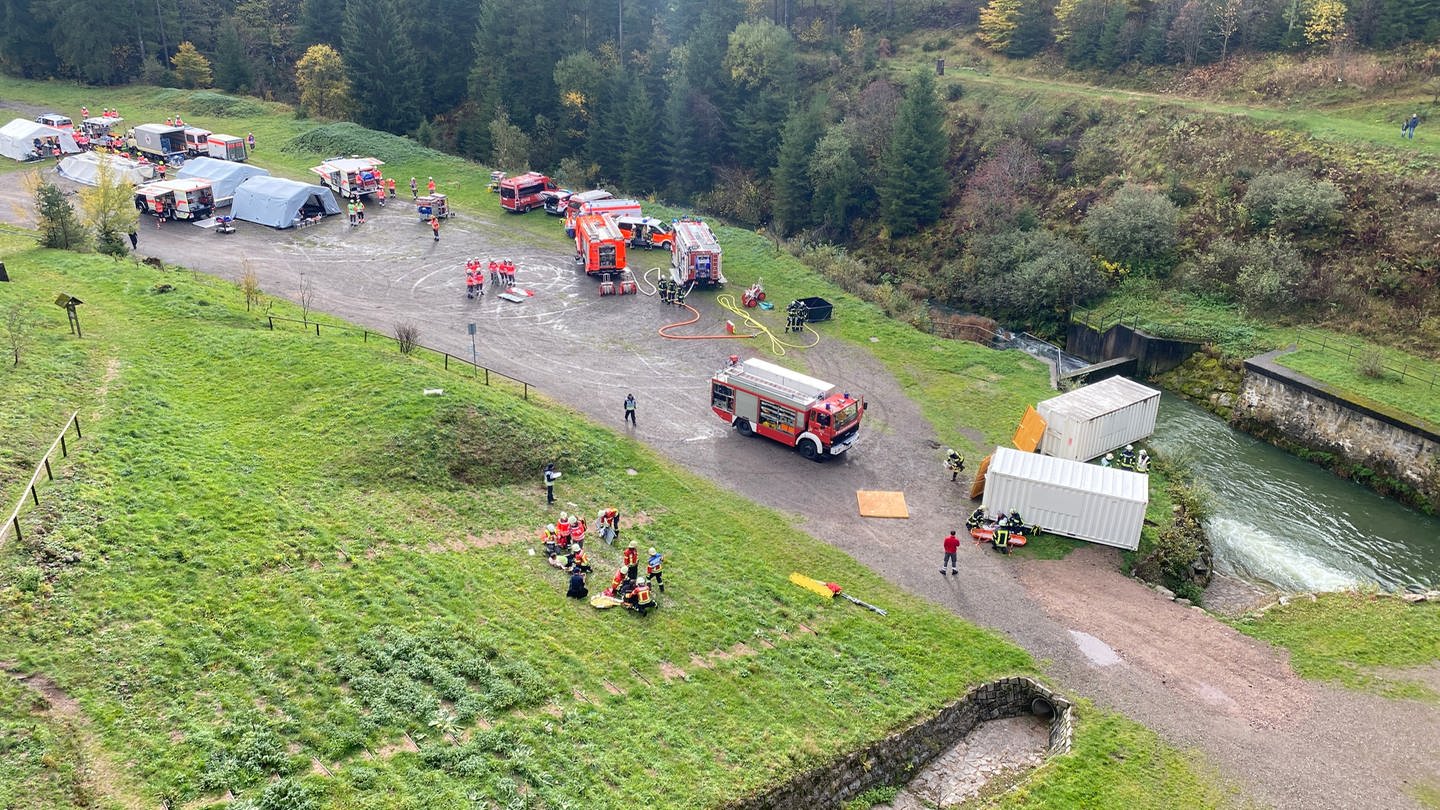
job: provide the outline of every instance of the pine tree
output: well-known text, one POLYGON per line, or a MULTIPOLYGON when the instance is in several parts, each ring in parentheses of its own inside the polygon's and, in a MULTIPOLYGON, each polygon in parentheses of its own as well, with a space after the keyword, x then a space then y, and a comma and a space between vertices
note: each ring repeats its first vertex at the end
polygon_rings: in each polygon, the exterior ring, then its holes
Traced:
POLYGON ((657 123, 653 102, 645 88, 644 80, 637 76, 631 80, 626 100, 621 181, 626 190, 638 194, 647 194, 656 190, 663 180, 662 161, 657 123))
POLYGON ((316 44, 326 44, 338 48, 342 43, 341 30, 346 8, 345 0, 304 0, 301 3, 295 44, 297 48, 304 48, 316 44))
POLYGON ((218 36, 216 56, 214 64, 215 82, 218 87, 230 92, 242 91, 248 89, 253 77, 249 61, 235 25, 230 21, 222 26, 218 36))
POLYGON ((773 172, 773 217, 780 232, 787 236, 811 226, 814 206, 813 186, 808 175, 809 160, 822 133, 819 112, 813 108, 796 107, 786 121, 778 153, 777 163, 773 172))
POLYGON ((1006 52, 1009 47, 1019 23, 1021 0, 990 0, 979 14, 979 38, 992 49, 998 52, 1006 52))
POLYGON ((410 34, 400 0, 370 0, 347 4, 342 31, 345 52, 364 55, 346 63, 353 97, 357 103, 360 121, 370 127, 401 134, 411 131, 420 121, 419 105, 420 85, 417 60, 413 52, 410 34))
POLYGON ((81 250, 87 243, 86 233, 71 203, 57 186, 42 180, 35 185, 34 197, 38 219, 38 231, 37 240, 41 246, 49 248, 81 250))
POLYGON ((815 219, 822 226, 835 233, 846 233, 853 218, 857 215, 866 195, 862 169, 857 155, 859 151, 849 130, 843 127, 836 127, 827 132, 816 145, 808 167, 808 176, 814 187, 813 198, 815 219))
POLYGON ((710 166, 701 143, 700 127, 693 108, 695 92, 682 70, 669 89, 665 104, 661 147, 663 154, 666 177, 665 187, 667 194, 676 200, 688 200, 696 192, 709 187, 710 166))
POLYGON ((910 83, 904 101, 899 108, 890 143, 882 159, 882 176, 880 186, 882 220, 894 237, 912 233, 920 227, 938 220, 949 187, 944 165, 947 143, 941 128, 943 112, 935 93, 933 80, 928 72, 920 71, 910 83))

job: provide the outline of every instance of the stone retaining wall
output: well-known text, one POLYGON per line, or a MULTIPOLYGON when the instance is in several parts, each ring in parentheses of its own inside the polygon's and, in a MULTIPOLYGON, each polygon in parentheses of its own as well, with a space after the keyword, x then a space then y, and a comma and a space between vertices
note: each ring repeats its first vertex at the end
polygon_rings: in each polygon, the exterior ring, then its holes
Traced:
POLYGON ((1125 357, 1135 358, 1136 364, 1134 373, 1143 377, 1150 377, 1175 368, 1202 347, 1196 342, 1156 337, 1122 324, 1117 324, 1102 333, 1083 323, 1071 322, 1067 328, 1066 351, 1094 363, 1125 357))
POLYGON ((1421 507, 1440 508, 1440 434, 1427 425, 1416 423, 1406 416, 1355 402, 1328 389, 1325 385, 1273 361, 1280 352, 1273 352, 1247 360, 1232 418, 1234 425, 1289 450, 1328 454, 1343 463, 1330 463, 1343 474, 1346 467, 1371 471, 1374 475, 1356 476, 1381 492, 1421 507))
POLYGON ((726 805, 724 810, 772 810, 800 808, 807 810, 829 810, 875 786, 904 784, 925 765, 972 732, 981 722, 1031 714, 1034 700, 1041 697, 1053 707, 1048 746, 1050 755, 1069 752, 1073 733, 1073 716, 1071 703, 1029 677, 1013 677, 979 686, 932 716, 821 767, 797 775, 785 783, 754 796, 740 798, 726 805))

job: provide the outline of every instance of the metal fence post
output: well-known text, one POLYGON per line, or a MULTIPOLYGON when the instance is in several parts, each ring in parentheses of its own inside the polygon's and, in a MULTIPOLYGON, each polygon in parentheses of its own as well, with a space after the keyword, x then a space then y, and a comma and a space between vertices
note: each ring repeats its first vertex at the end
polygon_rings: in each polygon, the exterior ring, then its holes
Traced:
POLYGON ((48 479, 52 481, 54 480, 53 474, 48 456, 44 459, 44 465, 46 470, 48 479))
POLYGON ((73 420, 73 425, 74 425, 77 438, 83 438, 80 427, 80 422, 77 415, 73 420))
POLYGON ((38 506, 39 504, 38 493, 32 483, 29 488, 34 502, 38 506))
POLYGON ((63 432, 60 438, 62 453, 62 457, 68 457, 68 452, 63 432))

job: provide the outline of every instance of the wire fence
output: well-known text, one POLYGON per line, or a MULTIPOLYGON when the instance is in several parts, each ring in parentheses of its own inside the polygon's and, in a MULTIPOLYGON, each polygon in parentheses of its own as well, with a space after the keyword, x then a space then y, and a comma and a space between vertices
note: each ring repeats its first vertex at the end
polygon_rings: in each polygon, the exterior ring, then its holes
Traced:
POLYGON ((1360 372, 1377 376, 1392 374, 1404 381, 1414 380, 1433 389, 1440 380, 1440 370, 1432 363, 1421 361, 1412 366, 1409 362, 1403 362, 1399 367, 1387 362, 1384 353, 1375 348, 1346 340, 1338 336, 1302 327, 1295 329, 1297 346, 1307 347, 1342 356, 1355 361, 1360 372), (1428 375, 1419 367, 1422 363, 1430 366, 1428 375))
POLYGON ((534 386, 526 381, 513 377, 481 365, 469 359, 453 355, 448 352, 430 347, 393 335, 389 335, 366 329, 330 324, 324 324, 306 319, 296 319, 266 314, 267 325, 272 330, 276 329, 276 322, 302 325, 307 332, 313 330, 317 337, 322 335, 322 330, 361 335, 363 342, 368 342, 371 336, 381 340, 393 342, 403 351, 423 350, 441 358, 444 367, 448 370, 453 362, 463 367, 470 367, 477 377, 483 376, 484 385, 491 385, 492 376, 522 387, 522 397, 527 400, 530 391, 534 386))
POLYGON ((19 519, 28 499, 32 500, 35 505, 39 505, 38 491, 36 487, 42 470, 47 474, 48 480, 54 480, 51 458, 58 446, 63 457, 68 457, 67 433, 73 426, 77 440, 82 437, 77 411, 72 413, 55 440, 42 457, 41 461, 36 466, 29 481, 21 492, 16 504, 9 517, 0 527, 0 546, 3 546, 12 530, 17 540, 23 540, 19 519))

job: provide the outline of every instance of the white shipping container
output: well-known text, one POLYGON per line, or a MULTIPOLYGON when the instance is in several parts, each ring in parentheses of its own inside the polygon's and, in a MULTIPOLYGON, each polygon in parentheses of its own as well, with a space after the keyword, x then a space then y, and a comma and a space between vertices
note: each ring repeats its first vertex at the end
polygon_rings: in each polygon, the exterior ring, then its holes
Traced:
POLYGON ((1087 461, 1128 444, 1144 439, 1153 433, 1158 411, 1161 392, 1122 377, 1112 377, 1044 401, 1037 405, 1037 411, 1047 424, 1039 450, 1044 454, 1070 460, 1087 461))
POLYGON ((987 514, 1018 511, 1027 525, 1037 525, 1046 532, 1130 550, 1137 548, 1148 502, 1148 475, 1000 447, 992 457, 986 476, 983 506, 987 514))

